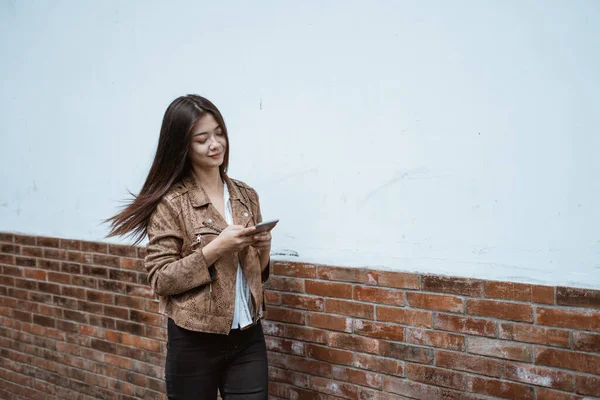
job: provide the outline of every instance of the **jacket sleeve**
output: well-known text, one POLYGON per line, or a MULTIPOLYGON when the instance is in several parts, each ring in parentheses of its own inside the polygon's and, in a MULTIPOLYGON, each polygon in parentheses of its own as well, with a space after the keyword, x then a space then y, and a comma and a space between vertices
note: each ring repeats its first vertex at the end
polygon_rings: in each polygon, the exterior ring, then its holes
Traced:
POLYGON ((183 235, 179 221, 179 212, 170 200, 163 198, 156 208, 150 218, 147 230, 149 239, 145 261, 145 266, 149 274, 148 279, 151 286, 155 293, 161 296, 176 295, 206 284, 212 281, 207 263, 200 247, 191 254, 182 258, 183 235))
MULTIPOLYGON (((255 204, 256 210, 255 212, 257 224, 263 221, 262 216, 260 208, 260 203, 258 193, 252 188, 250 188, 251 196, 251 201, 255 204)), ((269 261, 264 269, 262 270, 261 277, 262 282, 266 282, 270 275, 271 261, 269 257, 269 261)))

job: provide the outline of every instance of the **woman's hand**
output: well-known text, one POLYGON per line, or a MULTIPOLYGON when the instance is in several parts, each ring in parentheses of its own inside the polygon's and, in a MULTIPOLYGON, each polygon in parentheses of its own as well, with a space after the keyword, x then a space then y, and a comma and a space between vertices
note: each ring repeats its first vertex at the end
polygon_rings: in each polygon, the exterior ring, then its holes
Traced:
POLYGON ((252 236, 254 243, 251 244, 251 246, 259 250, 266 250, 270 249, 272 237, 270 232, 264 232, 252 236))
POLYGON ((269 263, 270 257, 271 241, 272 237, 270 232, 264 232, 252 236, 255 241, 251 246, 258 249, 261 267, 261 271, 265 269, 269 263))
POLYGON ((254 227, 246 228, 240 225, 230 225, 220 233, 218 237, 213 241, 218 243, 219 248, 223 250, 224 253, 229 253, 238 252, 245 247, 252 244, 255 240, 251 234, 255 229, 254 227))
POLYGON ((242 249, 256 242, 251 234, 255 229, 255 227, 245 228, 239 225, 230 225, 225 229, 212 241, 202 248, 203 253, 208 265, 212 265, 217 259, 221 258, 225 254, 238 252, 242 249))

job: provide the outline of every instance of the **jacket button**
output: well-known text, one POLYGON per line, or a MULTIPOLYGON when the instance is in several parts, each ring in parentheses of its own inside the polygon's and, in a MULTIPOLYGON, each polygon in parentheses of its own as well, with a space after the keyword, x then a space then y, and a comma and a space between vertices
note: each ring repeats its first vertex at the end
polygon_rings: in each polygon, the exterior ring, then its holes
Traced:
POLYGON ((249 214, 246 212, 244 212, 243 215, 244 217, 248 217, 249 214))
POLYGON ((212 223, 213 222, 212 219, 209 218, 207 221, 207 223, 212 223))

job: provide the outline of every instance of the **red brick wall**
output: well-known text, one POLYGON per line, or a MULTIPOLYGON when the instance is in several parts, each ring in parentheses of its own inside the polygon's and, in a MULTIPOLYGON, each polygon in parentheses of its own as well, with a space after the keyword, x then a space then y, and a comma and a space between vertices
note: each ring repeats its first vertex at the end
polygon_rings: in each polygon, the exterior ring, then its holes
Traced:
MULTIPOLYGON (((268 307, 264 329, 268 339, 272 399, 324 399, 337 397, 362 400, 415 399, 582 399, 600 395, 600 291, 510 283, 292 263, 274 263, 267 293, 268 307)), ((165 319, 157 314, 157 305, 146 283, 146 274, 142 265, 143 249, 72 240, 0 234, 0 399, 19 399, 164 399, 165 319)))

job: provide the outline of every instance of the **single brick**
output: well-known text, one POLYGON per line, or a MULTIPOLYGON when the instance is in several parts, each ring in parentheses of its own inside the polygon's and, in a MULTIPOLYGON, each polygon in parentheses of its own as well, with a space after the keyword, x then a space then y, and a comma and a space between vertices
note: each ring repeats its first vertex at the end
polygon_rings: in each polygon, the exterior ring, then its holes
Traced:
POLYGON ((526 362, 531 362, 533 351, 531 345, 517 343, 509 341, 497 340, 479 337, 469 337, 467 345, 467 351, 471 353, 475 354, 526 362))
POLYGON ((600 376, 584 376, 578 375, 576 378, 577 393, 584 395, 591 396, 600 397, 600 376))
POLYGON ((500 378, 532 385, 543 386, 557 389, 565 391, 574 391, 574 375, 572 374, 547 368, 535 366, 527 364, 503 363, 500 369, 501 373, 500 378))
POLYGON ((384 377, 384 389, 386 392, 395 393, 402 396, 397 396, 389 398, 377 399, 380 400, 397 400, 409 398, 414 399, 468 399, 467 394, 462 394, 456 391, 428 385, 406 379, 400 379, 388 377, 384 377))
POLYGON ((483 294, 483 282, 479 280, 464 278, 450 277, 442 276, 424 275, 421 279, 421 291, 437 292, 476 297, 481 297, 483 294))
POLYGON ((600 311, 569 310, 557 308, 539 307, 537 309, 537 324, 544 325, 553 326, 583 330, 589 330, 600 331, 600 311))
POLYGON ((289 277, 276 276, 272 276, 267 282, 271 289, 280 291, 291 292, 304 293, 304 279, 289 277))
POLYGON ((371 321, 355 320, 354 323, 354 333, 356 334, 394 341, 404 341, 405 335, 405 327, 394 324, 389 324, 371 321))
POLYGON ((365 282, 365 270, 360 268, 350 268, 338 267, 322 266, 318 266, 318 277, 321 279, 336 281, 363 283, 365 282))
POLYGON ((78 240, 60 239, 60 243, 59 246, 61 249, 70 250, 81 251, 82 246, 81 241, 78 240))
POLYGON ((592 352, 596 353, 600 353, 600 334, 595 334, 579 332, 573 332, 573 349, 579 351, 592 352))
POLYGON ((464 303, 462 298, 449 295, 440 295, 427 293, 413 292, 407 292, 407 300, 410 307, 458 313, 463 313, 464 309, 464 303))
POLYGON ((280 382, 289 384, 297 387, 301 387, 305 388, 309 387, 308 375, 303 374, 295 372, 274 367, 269 367, 269 380, 275 382, 280 382))
POLYGON ((288 338, 292 338, 298 340, 309 342, 321 343, 322 344, 327 343, 328 339, 328 335, 327 331, 319 329, 310 328, 302 326, 292 325, 286 325, 284 329, 284 336, 288 338))
POLYGON ((361 354, 356 353, 353 360, 352 364, 354 367, 370 371, 380 372, 389 375, 404 376, 404 363, 401 361, 394 360, 373 355, 361 354))
POLYGON ((108 254, 123 257, 130 257, 134 258, 137 257, 137 251, 136 247, 132 246, 123 245, 109 244, 108 247, 108 254))
POLYGON ((481 336, 494 337, 496 336, 496 324, 494 321, 448 314, 444 314, 436 313, 434 319, 434 328, 447 331, 451 331, 468 334, 481 336))
POLYGON ((353 385, 346 383, 342 383, 328 379, 319 377, 315 377, 311 379, 311 389, 316 391, 327 395, 334 396, 342 397, 348 399, 358 399, 358 386, 353 385))
MULTIPOLYGON (((21 248, 19 245, 11 244, 0 243, 0 253, 10 254, 14 254, 17 255, 21 254, 21 248)), ((30 255, 28 254, 23 254, 26 255, 30 255)))
POLYGON ((43 247, 59 248, 60 246, 60 240, 59 238, 45 237, 38 237, 37 240, 37 245, 43 247))
POLYGON ((349 351, 336 349, 324 346, 320 346, 312 344, 307 344, 307 355, 311 358, 313 358, 317 360, 329 362, 334 364, 338 364, 351 365, 353 358, 353 352, 349 351))
POLYGON ((491 300, 483 300, 471 299, 467 301, 467 313, 472 315, 489 317, 501 319, 533 323, 533 307, 528 304, 523 304, 503 302, 491 300))
POLYGON ((30 269, 28 268, 23 270, 25 278, 38 280, 43 281, 47 280, 46 279, 46 271, 39 269, 30 269))
POLYGON ((93 257, 93 264, 106 266, 118 268, 120 267, 120 257, 98 254, 94 254, 93 257))
POLYGON ((305 285, 306 293, 316 295, 327 297, 331 297, 348 299, 352 299, 352 285, 347 283, 331 282, 312 280, 306 280, 305 285))
POLYGON ((377 321, 393 322, 405 325, 420 326, 431 328, 432 326, 432 312, 428 311, 417 310, 402 308, 396 308, 381 306, 377 306, 376 313, 376 317, 377 321))
POLYGON ((28 247, 22 246, 20 254, 27 257, 36 257, 40 258, 43 257, 43 248, 37 247, 28 247))
POLYGON ((499 282, 485 281, 485 295, 487 298, 491 298, 507 300, 513 300, 533 303, 554 304, 554 287, 508 282, 499 282))
POLYGON ((310 313, 307 317, 307 324, 310 326, 337 331, 341 331, 351 333, 352 331, 352 318, 326 314, 310 313))
POLYGON ((82 244, 82 251, 85 252, 93 253, 106 254, 108 253, 108 246, 106 243, 94 242, 83 241, 82 244))
POLYGON ((326 305, 325 309, 327 313, 336 314, 340 314, 354 317, 358 318, 369 319, 373 319, 375 311, 375 306, 371 304, 360 303, 352 301, 340 300, 328 298, 326 301, 326 305))
POLYGON ((441 369, 429 366, 414 364, 408 364, 406 367, 406 374, 407 378, 413 381, 421 382, 429 385, 445 387, 462 391, 466 391, 469 385, 470 381, 468 376, 458 372, 441 369))
POLYGON ((293 263, 287 263, 275 262, 273 265, 273 271, 274 275, 282 275, 295 277, 302 278, 316 278, 316 266, 307 264, 293 263))
POLYGON ((121 258, 121 268, 123 269, 139 271, 143 271, 144 269, 144 264, 143 260, 130 258, 121 258))
POLYGON ((404 289, 419 289, 419 279, 418 275, 414 274, 389 271, 367 271, 366 278, 366 283, 370 285, 390 287, 404 289))
POLYGON ((14 243, 25 245, 33 246, 37 245, 37 237, 32 236, 20 235, 14 235, 14 243))
POLYGON ((514 383, 492 379, 479 377, 474 377, 472 384, 472 392, 503 398, 513 399, 534 400, 534 391, 532 387, 516 383, 514 383))
POLYGON ((537 396, 537 400, 584 400, 582 397, 571 393, 566 393, 540 387, 536 388, 537 396))
POLYGON ((2 232, 0 232, 0 242, 11 243, 13 243, 15 238, 13 234, 6 233, 2 232))
POLYGON ((282 305, 294 308, 316 311, 324 311, 324 299, 319 297, 283 293, 281 297, 282 299, 282 305))
POLYGON ((383 379, 381 375, 368 371, 362 371, 354 369, 341 366, 333 366, 332 371, 333 378, 340 381, 348 382, 359 385, 378 389, 382 388, 383 379))
POLYGON ((499 361, 493 359, 461 353, 450 352, 443 350, 436 350, 436 365, 440 367, 473 373, 495 377, 499 377, 499 361))
POLYGON ((330 333, 329 344, 332 347, 355 351, 367 353, 372 353, 377 354, 379 351, 379 341, 375 339, 335 332, 330 333))
POLYGON ((331 377, 332 366, 330 363, 307 359, 307 358, 295 356, 283 353, 269 352, 268 355, 269 365, 271 366, 283 368, 294 371, 304 373, 308 373, 315 376, 331 377))
POLYGON ((360 286, 356 285, 354 288, 353 298, 356 300, 381 304, 387 304, 395 306, 404 306, 404 292, 399 290, 382 288, 367 286, 360 286))
POLYGON ((545 348, 537 347, 535 353, 535 364, 540 365, 578 371, 598 375, 600 375, 600 355, 586 353, 582 353, 556 349, 552 348, 545 348))
POLYGON ((562 305, 580 307, 600 309, 600 290, 596 290, 564 287, 557 287, 557 291, 556 295, 557 299, 557 304, 562 305))
POLYGON ((464 351, 465 347, 465 340, 464 336, 456 334, 438 331, 415 328, 408 328, 407 333, 407 342, 415 344, 460 351, 464 351))
POLYGON ((267 307, 265 317, 270 320, 292 323, 297 324, 304 325, 305 321, 305 315, 303 311, 296 310, 292 309, 273 307, 267 307))
POLYGON ((44 248, 43 253, 43 257, 48 259, 61 260, 68 260, 68 253, 66 250, 51 248, 44 248))
POLYGON ((397 359, 421 363, 424 364, 433 364, 434 354, 433 349, 429 348, 414 346, 398 343, 381 341, 380 346, 380 355, 397 359))
POLYGON ((265 290, 265 300, 268 305, 281 305, 281 293, 276 292, 269 290, 265 290))
POLYGON ((500 323, 499 326, 499 338, 502 339, 538 344, 548 345, 562 347, 570 347, 569 331, 559 329, 549 328, 526 324, 500 323))
POLYGON ((289 398, 289 391, 288 386, 285 385, 280 383, 274 382, 270 382, 268 386, 268 391, 269 397, 270 399, 272 395, 275 398, 285 398, 285 399, 289 398))

